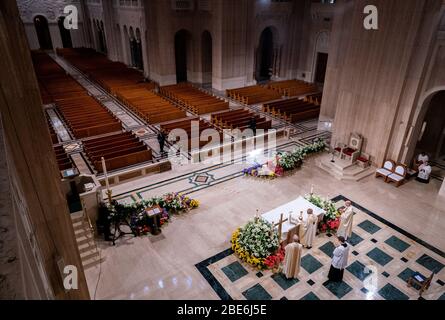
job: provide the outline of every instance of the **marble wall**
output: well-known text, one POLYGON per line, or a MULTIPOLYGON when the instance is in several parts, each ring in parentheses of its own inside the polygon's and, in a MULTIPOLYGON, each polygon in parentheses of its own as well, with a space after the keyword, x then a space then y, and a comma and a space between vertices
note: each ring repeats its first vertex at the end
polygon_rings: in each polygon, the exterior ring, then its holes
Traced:
POLYGON ((162 85, 176 83, 176 75, 174 37, 177 31, 184 29, 190 34, 187 67, 188 80, 197 83, 207 82, 210 77, 214 88, 219 90, 255 84, 254 78, 257 51, 261 32, 269 26, 274 32, 274 45, 273 80, 296 78, 312 81, 315 67, 316 52, 328 52, 334 5, 315 3, 308 0, 295 0, 284 2, 275 2, 255 0, 223 0, 191 1, 190 10, 176 10, 172 1, 158 0, 121 1, 61 0, 54 1, 18 0, 20 10, 31 49, 38 49, 39 45, 32 17, 39 13, 47 17, 54 48, 63 46, 57 24, 57 18, 63 14, 63 7, 67 4, 73 4, 79 7, 80 19, 79 31, 71 31, 74 47, 85 46, 100 50, 100 41, 95 23, 104 24, 107 52, 109 59, 131 64, 129 44, 130 28, 140 31, 142 44, 145 75, 162 85), (212 39, 212 72, 203 73, 203 54, 202 35, 204 31, 208 31, 212 39))
POLYGON ((0 66, 2 72, 0 76, 0 107, 3 135, 5 155, 8 172, 10 202, 8 216, 16 225, 10 230, 17 233, 9 240, 16 243, 15 255, 11 263, 18 259, 19 280, 11 291, 17 292, 17 297, 32 299, 89 299, 88 290, 69 212, 60 184, 60 177, 45 117, 42 108, 38 85, 33 69, 25 32, 15 0, 2 0, 0 4, 0 66), (63 285, 63 277, 57 262, 62 262, 61 267, 68 265, 76 266, 78 271, 78 289, 66 291, 63 285))
POLYGON ((405 1, 401 0, 385 1, 344 0, 337 3, 337 10, 332 32, 327 73, 322 106, 322 116, 334 119, 332 143, 347 142, 351 132, 357 132, 365 137, 364 151, 372 155, 374 163, 380 164, 387 156, 397 161, 409 162, 409 158, 407 138, 413 130, 410 125, 417 104, 422 94, 423 86, 437 34, 437 30, 442 16, 441 0, 405 1), (366 30, 363 26, 363 8, 369 4, 377 5, 379 16, 379 30, 366 30))

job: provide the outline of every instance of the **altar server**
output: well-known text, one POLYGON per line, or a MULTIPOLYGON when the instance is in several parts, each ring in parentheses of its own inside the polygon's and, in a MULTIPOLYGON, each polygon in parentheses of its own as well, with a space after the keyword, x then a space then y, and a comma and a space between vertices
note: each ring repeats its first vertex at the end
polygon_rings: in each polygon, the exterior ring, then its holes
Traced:
POLYGON ((342 214, 341 212, 339 227, 337 231, 337 236, 341 236, 347 239, 351 237, 352 233, 353 218, 354 214, 352 205, 351 201, 346 201, 345 204, 345 209, 344 207, 342 214))
POLYGON ((430 176, 432 169, 428 162, 425 162, 419 166, 419 172, 417 177, 416 180, 422 183, 429 183, 430 176))
POLYGON ((316 235, 318 218, 313 214, 313 210, 308 208, 307 213, 307 219, 301 222, 301 223, 299 227, 299 233, 300 243, 306 248, 311 248, 315 237, 316 235))
POLYGON ((301 258, 302 246, 299 242, 298 236, 293 236, 293 242, 289 243, 285 248, 285 258, 283 266, 283 272, 287 279, 297 278, 300 270, 301 258))
POLYGON ((344 237, 340 236, 338 238, 339 244, 334 251, 331 265, 328 276, 328 280, 335 282, 342 282, 344 270, 348 263, 349 249, 349 245, 345 241, 344 237))

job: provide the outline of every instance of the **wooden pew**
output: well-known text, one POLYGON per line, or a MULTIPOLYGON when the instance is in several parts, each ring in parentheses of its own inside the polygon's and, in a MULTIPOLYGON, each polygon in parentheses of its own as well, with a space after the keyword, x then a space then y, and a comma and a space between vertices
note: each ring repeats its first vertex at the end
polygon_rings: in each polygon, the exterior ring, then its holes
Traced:
POLYGON ((280 99, 281 98, 281 94, 275 91, 268 88, 262 86, 256 85, 254 86, 250 86, 241 88, 231 89, 226 90, 227 96, 242 103, 249 105, 280 99))
POLYGON ((289 97, 299 96, 311 93, 317 92, 318 88, 316 84, 294 79, 292 80, 288 80, 271 82, 267 84, 267 87, 279 93, 284 96, 289 97))
POLYGON ((318 117, 320 112, 320 106, 297 98, 290 99, 264 104, 262 111, 269 113, 273 116, 281 118, 286 121, 293 123, 318 117))
POLYGON ((125 167, 131 165, 152 160, 152 151, 140 140, 130 133, 126 132, 84 141, 84 149, 88 157, 95 168, 99 173, 103 172, 102 169, 101 158, 104 157, 108 170, 113 170, 125 167))
POLYGON ((229 103, 217 97, 211 95, 199 89, 188 83, 181 83, 174 85, 164 86, 160 88, 160 93, 166 97, 174 101, 183 106, 192 112, 199 115, 218 111, 225 110, 229 108, 229 103))

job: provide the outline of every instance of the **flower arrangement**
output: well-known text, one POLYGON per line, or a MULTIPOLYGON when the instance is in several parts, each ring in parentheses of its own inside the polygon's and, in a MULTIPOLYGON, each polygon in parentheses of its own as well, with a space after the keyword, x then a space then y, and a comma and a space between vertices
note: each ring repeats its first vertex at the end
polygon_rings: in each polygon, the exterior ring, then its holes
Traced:
POLYGON ((177 193, 169 193, 159 197, 155 197, 132 204, 121 204, 114 202, 109 209, 109 218, 112 223, 124 221, 128 223, 133 232, 136 236, 148 234, 151 230, 149 218, 145 211, 145 209, 158 205, 161 209, 159 224, 162 226, 168 222, 172 213, 177 213, 191 210, 195 208, 199 207, 199 201, 177 193))
POLYGON ((270 177, 274 178, 283 175, 284 171, 290 171, 295 169, 299 167, 303 164, 303 161, 307 155, 319 152, 325 149, 327 145, 325 141, 321 139, 316 139, 314 143, 303 147, 297 148, 291 152, 281 152, 276 155, 273 159, 268 161, 264 164, 260 164, 256 163, 252 166, 243 170, 244 175, 247 175, 257 177, 270 177))
POLYGON ((322 221, 319 226, 319 230, 322 232, 326 232, 330 233, 335 231, 338 229, 340 221, 339 220, 340 213, 333 202, 329 199, 325 199, 318 195, 311 194, 304 197, 307 200, 316 206, 325 210, 325 214, 322 221))
POLYGON ((277 251, 279 248, 279 243, 278 234, 271 224, 263 219, 257 217, 250 221, 243 227, 236 230, 232 235, 231 241, 232 249, 239 258, 253 267, 261 270, 275 267, 278 264, 285 258, 281 251, 277 251))

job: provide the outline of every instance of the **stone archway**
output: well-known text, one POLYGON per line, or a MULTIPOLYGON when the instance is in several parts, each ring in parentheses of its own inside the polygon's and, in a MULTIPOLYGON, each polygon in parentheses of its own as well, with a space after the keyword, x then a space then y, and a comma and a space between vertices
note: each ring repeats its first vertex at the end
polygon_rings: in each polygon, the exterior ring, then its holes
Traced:
POLYGON ((202 84, 212 84, 212 70, 213 66, 212 61, 212 53, 213 55, 212 46, 212 37, 209 31, 206 30, 202 33, 201 38, 201 58, 202 84))
POLYGON ((276 31, 271 27, 266 27, 261 33, 258 46, 255 57, 255 78, 258 82, 263 81, 270 80, 273 74, 274 53, 274 49, 277 41, 276 38, 276 31))
POLYGON ((188 68, 188 62, 191 58, 190 54, 191 46, 191 33, 184 29, 182 29, 175 33, 174 39, 175 57, 176 75, 176 79, 177 83, 183 82, 187 82, 188 78, 187 72, 188 68))
POLYGON ((34 18, 34 23, 39 43, 40 49, 45 50, 52 50, 53 46, 51 37, 49 29, 48 21, 45 16, 39 15, 34 18))
POLYGON ((64 25, 65 16, 61 16, 58 20, 58 25, 61 37, 63 48, 73 48, 72 41, 70 30, 66 29, 64 25))

